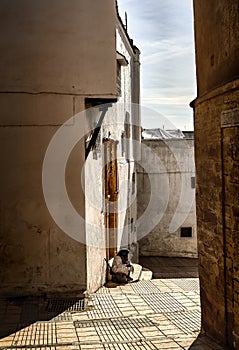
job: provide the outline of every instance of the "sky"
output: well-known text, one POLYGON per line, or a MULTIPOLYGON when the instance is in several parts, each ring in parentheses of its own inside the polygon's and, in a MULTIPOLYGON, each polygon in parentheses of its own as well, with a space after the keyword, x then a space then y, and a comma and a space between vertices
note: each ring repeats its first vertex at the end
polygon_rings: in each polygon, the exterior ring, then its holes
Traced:
POLYGON ((192 0, 118 0, 118 4, 120 15, 125 24, 125 12, 127 12, 127 18, 128 32, 134 43, 141 50, 141 92, 142 118, 142 126, 145 128, 178 128, 182 130, 193 130, 193 110, 189 107, 189 103, 196 97, 196 75, 194 46, 193 17, 192 0))

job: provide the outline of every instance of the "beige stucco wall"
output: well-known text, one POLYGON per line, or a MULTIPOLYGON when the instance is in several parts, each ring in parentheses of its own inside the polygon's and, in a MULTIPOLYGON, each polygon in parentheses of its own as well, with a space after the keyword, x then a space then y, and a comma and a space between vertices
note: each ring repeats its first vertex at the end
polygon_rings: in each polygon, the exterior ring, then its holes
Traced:
MULTIPOLYGON (((18 108, 20 112, 18 117, 16 105, 11 105, 13 96, 9 95, 9 109, 4 109, 4 119, 11 120, 14 108, 15 118, 19 124, 8 126, 1 124, 1 149, 5 151, 1 153, 1 162, 2 166, 1 177, 1 264, 1 289, 3 293, 24 294, 40 293, 60 290, 65 291, 72 288, 84 289, 85 285, 85 247, 71 239, 56 226, 47 209, 43 195, 42 186, 42 166, 45 153, 49 142, 58 128, 57 124, 70 115, 72 108, 72 97, 57 100, 58 118, 53 118, 52 122, 48 121, 52 125, 44 124, 44 115, 52 112, 52 105, 56 100, 55 96, 51 99, 47 96, 43 109, 39 109, 37 105, 39 101, 36 97, 26 96, 22 99, 18 95, 18 108), (35 110, 39 120, 43 120, 42 125, 36 125, 27 112, 28 106, 30 110, 35 110), (24 111, 28 117, 27 126, 20 125, 24 111), (68 104, 71 107, 66 114, 68 104), (82 267, 76 269, 76 265, 82 267), (47 99, 51 104, 46 103, 47 99)), ((73 201, 78 202, 78 209, 84 212, 84 203, 80 188, 74 191, 73 201)), ((79 162, 75 162, 74 177, 77 177, 76 173, 80 173, 79 162)), ((69 164, 67 173, 71 172, 69 164)))
MULTIPOLYGON (((1 293, 10 295, 47 293, 54 292, 79 292, 87 288, 86 268, 87 264, 85 245, 69 237, 59 228, 49 214, 43 195, 42 186, 42 166, 46 150, 51 139, 62 124, 71 117, 85 108, 84 97, 113 97, 116 92, 115 11, 114 4, 111 0, 97 1, 67 1, 63 0, 51 1, 9 1, 0 0, 1 53, 0 84, 1 114, 0 126, 1 140, 1 186, 1 223, 0 270, 1 293)), ((66 171, 66 184, 69 196, 74 206, 84 219, 85 212, 85 200, 80 181, 84 160, 85 144, 83 139, 74 149, 69 158, 66 171)), ((102 257, 101 253, 89 254, 97 267, 97 260, 102 257)), ((92 262, 88 267, 88 278, 95 274, 95 270, 91 270, 92 262)), ((73 124, 65 127, 72 128, 73 124)), ((57 206, 59 200, 55 198, 57 206)))
POLYGON ((195 176, 194 153, 194 140, 180 139, 172 140, 142 140, 142 162, 138 169, 138 215, 139 219, 145 212, 150 202, 153 199, 151 211, 145 219, 140 225, 140 234, 139 249, 140 255, 195 257, 197 256, 196 210, 195 209, 195 190, 191 186, 191 178, 195 176), (180 237, 180 227, 192 227, 192 238, 180 237), (150 232, 147 231, 150 226, 151 228, 150 232))
POLYGON ((24 0, 20 2, 16 0, 11 1, 1 0, 0 15, 1 36, 0 40, 1 52, 5 52, 1 57, 1 72, 0 87, 1 91, 53 92, 58 93, 89 95, 104 94, 111 95, 116 93, 115 78, 116 71, 115 66, 115 4, 112 0, 99 1, 91 0, 87 1, 71 0, 36 1, 24 0))

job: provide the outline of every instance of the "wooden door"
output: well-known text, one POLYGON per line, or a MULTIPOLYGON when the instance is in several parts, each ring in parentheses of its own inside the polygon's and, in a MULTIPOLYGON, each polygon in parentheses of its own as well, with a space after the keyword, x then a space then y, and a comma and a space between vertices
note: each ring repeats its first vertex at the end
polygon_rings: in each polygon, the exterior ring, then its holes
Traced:
POLYGON ((115 256, 117 252, 117 234, 118 218, 117 211, 118 189, 118 182, 117 159, 117 141, 109 139, 103 139, 104 147, 104 164, 105 164, 103 172, 104 186, 104 196, 105 200, 104 211, 104 220, 106 236, 106 257, 108 260, 115 256))

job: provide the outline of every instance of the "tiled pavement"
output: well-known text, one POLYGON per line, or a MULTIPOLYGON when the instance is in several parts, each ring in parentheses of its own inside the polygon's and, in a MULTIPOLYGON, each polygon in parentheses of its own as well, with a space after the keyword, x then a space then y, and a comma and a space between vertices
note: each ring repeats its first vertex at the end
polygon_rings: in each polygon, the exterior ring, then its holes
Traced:
POLYGON ((112 288, 102 287, 97 293, 90 295, 88 306, 83 310, 83 301, 76 299, 58 300, 50 299, 41 299, 4 300, 0 301, 1 319, 0 319, 2 338, 0 342, 0 349, 69 350, 87 350, 91 349, 102 350, 111 349, 118 350, 169 349, 217 350, 221 349, 218 345, 214 344, 206 337, 198 337, 200 329, 200 316, 199 283, 197 278, 157 279, 149 281, 142 281, 112 288))
POLYGON ((196 259, 148 257, 141 259, 140 263, 153 271, 154 280, 144 280, 126 285, 116 286, 111 288, 103 287, 96 293, 90 295, 87 301, 78 298, 70 299, 24 298, 0 300, 0 349, 53 350, 87 350, 91 349, 102 350, 112 349, 117 350, 185 349, 200 350, 222 350, 222 348, 203 335, 199 335, 200 329, 200 309, 199 286, 196 259))

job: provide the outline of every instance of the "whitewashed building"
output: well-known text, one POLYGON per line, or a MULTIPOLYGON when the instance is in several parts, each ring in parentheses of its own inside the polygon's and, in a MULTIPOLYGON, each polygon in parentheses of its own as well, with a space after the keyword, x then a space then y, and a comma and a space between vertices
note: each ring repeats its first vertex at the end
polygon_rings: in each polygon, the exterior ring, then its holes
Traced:
MULTIPOLYGON (((106 248, 106 258, 111 259, 121 247, 127 247, 131 250, 132 261, 138 261, 138 248, 136 222, 137 218, 137 187, 136 160, 140 158, 141 136, 140 111, 139 104, 139 86, 140 52, 129 37, 118 13, 117 14, 116 37, 117 88, 117 100, 111 104, 97 106, 88 110, 89 129, 93 131, 88 137, 89 143, 99 119, 100 113, 104 113, 104 107, 106 112, 95 143, 86 162, 86 177, 85 190, 88 195, 86 199, 86 236, 89 241, 87 247, 89 256, 95 255, 95 249, 101 256, 102 263, 106 248), (96 237, 102 237, 102 246, 94 244, 96 237), (90 183, 88 179, 95 179, 90 183)), ((99 266, 95 265, 95 259, 89 259, 87 263, 91 263, 90 270, 94 271, 89 288, 99 284, 99 266)), ((103 264, 101 278, 104 278, 105 264, 103 264)))
POLYGON ((153 129, 143 131, 142 150, 142 157, 143 167, 139 166, 137 175, 138 181, 138 218, 140 218, 147 208, 151 207, 150 215, 142 222, 141 227, 144 226, 139 234, 139 251, 142 256, 190 257, 197 257, 197 234, 196 223, 195 190, 196 182, 195 173, 194 150, 194 140, 191 132, 184 135, 180 130, 174 130, 168 131, 160 129, 153 129))

